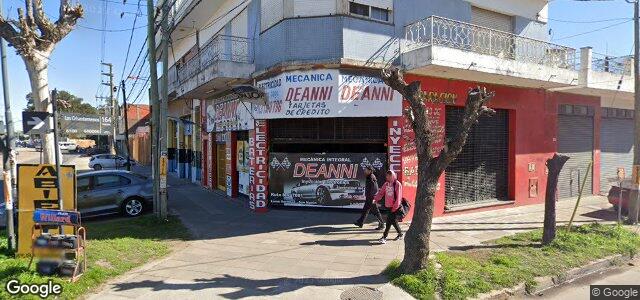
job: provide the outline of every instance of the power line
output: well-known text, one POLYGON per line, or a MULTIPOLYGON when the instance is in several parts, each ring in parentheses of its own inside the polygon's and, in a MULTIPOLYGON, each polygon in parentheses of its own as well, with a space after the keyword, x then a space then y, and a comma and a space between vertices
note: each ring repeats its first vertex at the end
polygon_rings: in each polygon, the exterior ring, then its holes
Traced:
POLYGON ((585 32, 580 33, 572 35, 559 38, 553 39, 555 41, 572 38, 575 37, 584 35, 600 31, 617 26, 618 26, 629 22, 633 20, 628 20, 626 21, 617 23, 607 26, 592 30, 585 32))
POLYGON ((564 23, 585 24, 600 23, 616 21, 625 20, 630 21, 634 19, 632 18, 616 18, 597 20, 566 20, 550 18, 543 18, 541 19, 546 19, 548 21, 552 21, 564 23))
POLYGON ((85 29, 102 32, 107 32, 111 33, 112 32, 122 32, 144 28, 146 28, 146 25, 141 26, 132 28, 122 29, 104 29, 87 26, 79 24, 76 25, 79 27, 85 29))
MULTIPOLYGON (((135 26, 138 18, 138 14, 136 13, 134 20, 132 25, 131 32, 127 49, 120 78, 121 79, 120 81, 124 80, 123 79, 124 73, 125 73, 131 48, 133 38, 135 30, 135 26)), ((140 12, 140 5, 141 0, 138 0, 138 7, 137 12, 140 12)))

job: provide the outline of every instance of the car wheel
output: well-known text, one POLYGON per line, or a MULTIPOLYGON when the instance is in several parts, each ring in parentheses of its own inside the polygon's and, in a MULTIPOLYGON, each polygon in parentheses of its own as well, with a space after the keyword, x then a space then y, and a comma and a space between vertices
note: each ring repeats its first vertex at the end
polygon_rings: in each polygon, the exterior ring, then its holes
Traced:
POLYGON ((322 205, 328 205, 328 204, 331 200, 331 196, 327 188, 325 187, 319 187, 316 191, 316 200, 317 204, 322 205))
POLYGON ((122 208, 122 212, 125 216, 132 217, 138 216, 142 213, 144 209, 144 205, 142 200, 138 198, 130 198, 124 201, 122 208))
POLYGON ((95 164, 97 165, 94 165, 93 169, 97 171, 98 170, 102 170, 102 166, 99 164, 95 164))

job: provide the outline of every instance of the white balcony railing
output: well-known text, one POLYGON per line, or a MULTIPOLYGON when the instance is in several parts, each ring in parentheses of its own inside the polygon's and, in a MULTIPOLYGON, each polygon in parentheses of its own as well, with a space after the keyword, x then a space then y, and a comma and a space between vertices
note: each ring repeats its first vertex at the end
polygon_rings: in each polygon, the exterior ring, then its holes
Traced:
POLYGON ((429 46, 440 46, 463 50, 526 63, 531 63, 566 69, 575 69, 576 59, 576 50, 571 48, 484 27, 436 16, 431 17, 418 21, 405 27, 405 39, 401 52, 403 53, 429 46))
POLYGON ((253 52, 251 39, 241 37, 222 35, 216 35, 204 46, 200 50, 197 54, 185 63, 177 66, 176 71, 177 78, 174 80, 180 85, 198 74, 217 61, 228 61, 253 64, 253 52))

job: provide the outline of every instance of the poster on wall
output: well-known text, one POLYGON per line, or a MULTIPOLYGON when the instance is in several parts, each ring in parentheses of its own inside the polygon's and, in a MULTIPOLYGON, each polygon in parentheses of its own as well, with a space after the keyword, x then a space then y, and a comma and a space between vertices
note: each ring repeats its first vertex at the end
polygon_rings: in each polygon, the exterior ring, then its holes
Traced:
POLYGON ((244 103, 237 99, 230 99, 224 98, 221 100, 211 101, 207 106, 207 132, 219 132, 245 130, 253 129, 254 123, 251 113, 251 103, 244 103))
POLYGON ((272 78, 258 82, 257 86, 265 92, 268 97, 267 105, 252 105, 253 115, 256 119, 261 119, 343 117, 366 117, 389 116, 400 116, 402 112, 402 99, 401 95, 383 82, 379 77, 348 73, 337 69, 322 69, 320 70, 287 72, 272 78))
POLYGON ((386 169, 387 153, 323 153, 319 154, 309 153, 270 153, 269 172, 269 200, 272 205, 297 206, 314 206, 352 208, 362 208, 365 200, 364 190, 365 184, 364 168, 368 165, 373 165, 379 185, 383 183, 384 173, 386 169))

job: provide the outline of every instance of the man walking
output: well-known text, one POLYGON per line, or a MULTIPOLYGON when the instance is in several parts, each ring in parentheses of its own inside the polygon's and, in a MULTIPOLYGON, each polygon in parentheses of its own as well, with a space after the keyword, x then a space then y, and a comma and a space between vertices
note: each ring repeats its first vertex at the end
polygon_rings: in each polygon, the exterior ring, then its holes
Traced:
POLYGON ((365 203, 361 213, 360 218, 353 224, 361 228, 362 228, 365 221, 370 211, 378 220, 378 225, 377 230, 380 230, 384 228, 384 223, 380 212, 377 206, 373 201, 375 196, 378 192, 378 186, 377 179, 373 173, 373 167, 369 165, 365 167, 365 174, 366 178, 365 187, 365 203))

